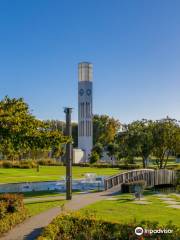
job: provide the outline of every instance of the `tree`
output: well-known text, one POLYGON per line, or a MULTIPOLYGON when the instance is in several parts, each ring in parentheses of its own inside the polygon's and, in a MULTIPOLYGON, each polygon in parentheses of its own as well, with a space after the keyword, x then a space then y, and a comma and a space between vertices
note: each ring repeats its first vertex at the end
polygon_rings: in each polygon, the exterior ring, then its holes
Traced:
POLYGON ((125 158, 126 162, 132 164, 134 164, 134 157, 137 157, 139 153, 138 149, 137 136, 133 130, 129 131, 130 125, 125 125, 126 131, 122 132, 119 133, 116 138, 116 141, 119 146, 119 150, 118 155, 119 159, 124 158, 125 158))
MULTIPOLYGON (((64 135, 65 133, 66 125, 64 121, 56 120, 48 120, 44 121, 47 125, 48 123, 49 129, 58 131, 63 133, 64 135)), ((77 148, 78 146, 78 124, 75 122, 73 122, 72 125, 72 133, 73 143, 73 147, 77 148)))
POLYGON ((110 159, 113 160, 117 155, 119 148, 117 144, 115 143, 110 143, 106 146, 108 147, 106 148, 108 156, 112 158, 110 159))
POLYGON ((168 159, 170 155, 171 154, 177 152, 179 149, 180 132, 180 128, 178 123, 177 120, 168 118, 163 119, 159 121, 155 121, 153 125, 153 151, 154 156, 156 156, 156 163, 159 169, 164 168, 165 168, 167 164, 168 159))
POLYGON ((100 143, 98 143, 94 145, 92 151, 92 152, 96 152, 99 156, 100 159, 103 155, 103 145, 100 143))
POLYGON ((153 142, 152 125, 153 127, 152 121, 149 121, 145 119, 144 119, 140 121, 135 121, 128 125, 128 129, 130 137, 129 140, 130 147, 135 149, 135 155, 138 156, 142 157, 143 165, 144 169, 145 167, 146 169, 147 165, 148 158, 152 152, 153 148, 153 142))
POLYGON ((59 152, 61 149, 63 144, 70 140, 63 136, 62 132, 56 130, 52 130, 49 125, 37 119, 31 114, 29 110, 29 106, 24 102, 23 98, 15 99, 17 98, 9 98, 7 95, 0 103, 0 151, 4 158, 11 159, 21 159, 22 156, 30 151, 37 151, 40 149, 44 149, 51 150, 55 147, 59 152))
POLYGON ((93 120, 93 144, 100 143, 104 146, 107 146, 109 143, 114 141, 115 137, 118 132, 121 125, 119 121, 106 115, 94 115, 93 120))
POLYGON ((22 98, 16 99, 17 98, 12 98, 12 99, 7 96, 1 101, 0 102, 0 148, 1 152, 5 157, 9 159, 10 158, 14 159, 15 158, 19 158, 25 153, 29 150, 29 137, 30 135, 34 135, 38 128, 41 127, 41 121, 36 119, 35 118, 29 111, 29 108, 22 98))
POLYGON ((97 152, 93 151, 92 151, 90 156, 89 159, 91 164, 96 163, 98 162, 100 158, 99 159, 99 154, 97 152))

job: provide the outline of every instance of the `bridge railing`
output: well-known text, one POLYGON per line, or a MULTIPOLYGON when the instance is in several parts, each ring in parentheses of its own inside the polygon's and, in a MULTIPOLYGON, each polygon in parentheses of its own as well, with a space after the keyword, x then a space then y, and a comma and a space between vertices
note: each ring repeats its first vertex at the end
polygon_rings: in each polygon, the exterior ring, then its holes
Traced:
POLYGON ((105 190, 107 190, 111 188, 119 186, 123 183, 131 182, 140 180, 144 180, 146 182, 146 186, 151 187, 156 186, 154 185, 170 184, 174 184, 176 176, 174 171, 165 169, 156 170, 152 169, 136 169, 138 170, 133 170, 121 173, 105 178, 104 182, 105 190))

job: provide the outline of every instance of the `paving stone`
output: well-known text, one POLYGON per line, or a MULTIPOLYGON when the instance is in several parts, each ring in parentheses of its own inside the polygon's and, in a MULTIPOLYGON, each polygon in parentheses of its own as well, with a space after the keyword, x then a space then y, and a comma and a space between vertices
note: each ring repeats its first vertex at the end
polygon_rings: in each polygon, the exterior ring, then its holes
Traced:
POLYGON ((178 205, 178 203, 179 202, 175 201, 171 200, 173 201, 164 201, 164 203, 172 205, 178 205))
POLYGON ((170 205, 166 207, 176 208, 174 209, 180 209, 180 205, 170 205))
POLYGON ((166 194, 155 194, 155 196, 160 197, 168 197, 168 195, 166 194))
POLYGON ((163 198, 158 198, 161 200, 166 201, 170 201, 174 199, 172 198, 166 197, 168 198, 165 197, 163 198))

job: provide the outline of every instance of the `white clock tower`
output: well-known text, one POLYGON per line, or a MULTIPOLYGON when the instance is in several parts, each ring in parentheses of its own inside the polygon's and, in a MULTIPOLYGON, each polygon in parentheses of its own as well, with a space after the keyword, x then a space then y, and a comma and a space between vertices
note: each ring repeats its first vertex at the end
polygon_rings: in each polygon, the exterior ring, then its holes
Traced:
POLYGON ((93 126, 92 95, 92 83, 93 67, 91 63, 87 62, 82 62, 78 64, 79 83, 78 81, 78 148, 82 149, 84 152, 84 161, 89 161, 89 155, 90 155, 93 143, 93 126))

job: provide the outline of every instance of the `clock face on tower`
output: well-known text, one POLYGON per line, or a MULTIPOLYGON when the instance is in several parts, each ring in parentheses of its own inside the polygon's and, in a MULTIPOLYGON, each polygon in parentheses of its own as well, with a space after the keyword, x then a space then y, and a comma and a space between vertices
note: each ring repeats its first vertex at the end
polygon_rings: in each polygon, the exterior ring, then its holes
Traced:
POLYGON ((91 89, 87 89, 86 92, 86 93, 89 97, 91 94, 91 89))
POLYGON ((79 95, 82 96, 83 96, 84 92, 84 90, 82 89, 79 90, 79 95))

